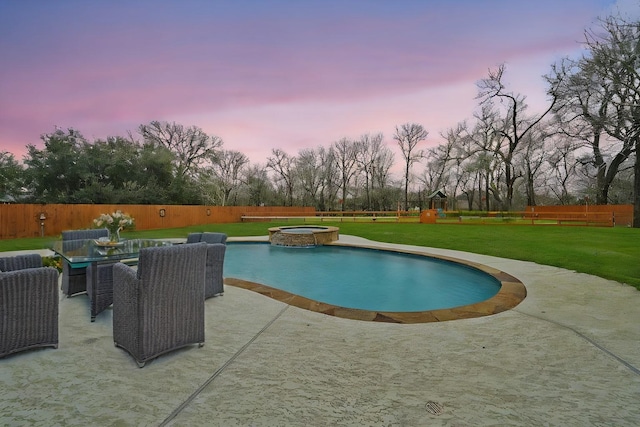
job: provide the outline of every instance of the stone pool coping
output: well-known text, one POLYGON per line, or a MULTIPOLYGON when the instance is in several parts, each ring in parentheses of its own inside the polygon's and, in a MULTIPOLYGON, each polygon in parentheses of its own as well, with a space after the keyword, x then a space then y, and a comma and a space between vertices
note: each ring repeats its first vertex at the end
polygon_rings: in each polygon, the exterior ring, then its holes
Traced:
MULTIPOLYGON (((466 319, 492 315, 512 309, 525 299, 527 292, 523 283, 514 276, 494 268, 478 263, 457 258, 420 251, 387 248, 368 244, 351 242, 347 243, 337 241, 328 244, 335 246, 354 247, 408 254, 429 257, 465 265, 484 272, 494 277, 501 283, 501 287, 497 294, 486 300, 473 304, 451 308, 416 312, 395 312, 375 311, 347 308, 320 302, 265 285, 258 283, 235 278, 225 278, 224 284, 249 290, 290 305, 311 311, 338 317, 356 320, 406 324, 438 322, 461 319, 466 319)), ((248 241, 263 242, 263 240, 244 240, 248 241)))

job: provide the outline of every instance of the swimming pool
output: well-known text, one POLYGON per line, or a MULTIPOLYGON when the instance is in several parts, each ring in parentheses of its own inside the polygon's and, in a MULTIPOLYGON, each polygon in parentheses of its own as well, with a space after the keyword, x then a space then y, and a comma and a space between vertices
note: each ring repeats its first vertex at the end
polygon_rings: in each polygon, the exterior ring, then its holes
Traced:
POLYGON ((492 298, 500 291, 501 282, 493 276, 469 266, 424 256, 370 249, 336 246, 321 246, 313 248, 294 248, 275 246, 263 243, 229 243, 225 257, 224 276, 259 283, 319 302, 345 308, 381 312, 417 312, 446 309, 469 305, 492 298))

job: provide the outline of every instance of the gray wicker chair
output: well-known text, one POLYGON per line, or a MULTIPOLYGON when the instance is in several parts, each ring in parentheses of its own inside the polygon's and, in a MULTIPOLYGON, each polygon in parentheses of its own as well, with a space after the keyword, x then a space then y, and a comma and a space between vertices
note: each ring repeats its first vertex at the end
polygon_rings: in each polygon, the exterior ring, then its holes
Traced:
POLYGON ((205 281, 205 299, 224 294, 223 277, 223 272, 224 260, 226 249, 226 245, 221 243, 213 243, 211 244, 207 244, 207 255, 205 281))
MULTIPOLYGON (((68 296, 72 296, 87 291, 86 267, 72 268, 67 261, 63 259, 62 286, 63 293, 68 296)), ((90 239, 97 239, 101 237, 108 237, 110 232, 104 227, 103 229, 69 230, 62 232, 62 239, 66 245, 72 245, 68 241, 76 241, 78 245, 83 245, 83 240, 90 239)))
POLYGON ((58 347, 58 310, 59 306, 58 289, 58 271, 49 267, 42 267, 41 255, 35 254, 21 256, 0 258, 0 357, 25 350, 42 347, 58 347))
POLYGON ((86 268, 87 292, 90 302, 90 309, 91 321, 94 322, 97 315, 113 304, 113 263, 110 264, 98 265, 91 264, 86 268), (97 278, 96 283, 93 283, 93 268, 97 268, 96 276, 97 278))
MULTIPOLYGON (((114 263, 107 263, 103 264, 91 264, 86 267, 87 293, 90 303, 90 310, 91 322, 94 322, 98 314, 99 314, 112 305, 113 301, 113 269, 114 263), (95 267, 97 271, 96 276, 96 283, 93 282, 93 270, 95 267)), ((131 266, 137 265, 138 259, 131 259, 119 261, 125 264, 131 266)))
POLYGON ((22 255, 7 257, 0 257, 0 272, 6 272, 20 270, 30 268, 36 268, 43 267, 42 259, 41 255, 37 254, 26 254, 22 255))
POLYGON ((193 243, 204 242, 210 245, 208 252, 205 287, 205 299, 220 295, 224 293, 223 280, 223 272, 224 258, 226 250, 226 243, 227 237, 226 233, 207 232, 188 234, 186 243, 193 243))
POLYGON ((195 343, 204 344, 204 283, 207 252, 207 244, 192 244, 164 247, 144 248, 140 251, 137 271, 121 263, 116 263, 113 267, 113 333, 115 345, 128 351, 142 368, 147 361, 167 352, 195 343))
POLYGON ((197 232, 195 233, 190 233, 188 234, 186 243, 196 243, 200 242, 211 243, 220 243, 225 244, 228 236, 224 233, 212 232, 197 232))

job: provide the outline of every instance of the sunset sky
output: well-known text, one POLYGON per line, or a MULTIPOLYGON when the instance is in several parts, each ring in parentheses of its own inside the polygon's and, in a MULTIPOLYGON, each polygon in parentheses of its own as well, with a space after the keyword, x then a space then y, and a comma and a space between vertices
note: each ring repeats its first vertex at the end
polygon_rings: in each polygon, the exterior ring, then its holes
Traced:
POLYGON ((389 147, 396 147, 392 138, 395 126, 410 122, 422 124, 430 133, 424 148, 441 143, 440 133, 471 116, 476 108, 476 82, 501 63, 506 63, 506 79, 509 89, 527 96, 532 112, 545 107, 545 85, 541 75, 548 73, 551 64, 564 56, 578 56, 586 29, 617 8, 640 12, 640 0, 375 0, 303 1, 194 0, 174 1, 0 0, 0 151, 10 151, 21 161, 28 143, 43 147, 40 135, 60 128, 76 128, 89 140, 135 132, 139 125, 155 120, 198 126, 208 134, 222 137, 225 148, 244 152, 253 163, 264 163, 274 147, 296 156, 299 149, 326 146, 343 137, 354 139, 365 133, 382 132, 389 147))

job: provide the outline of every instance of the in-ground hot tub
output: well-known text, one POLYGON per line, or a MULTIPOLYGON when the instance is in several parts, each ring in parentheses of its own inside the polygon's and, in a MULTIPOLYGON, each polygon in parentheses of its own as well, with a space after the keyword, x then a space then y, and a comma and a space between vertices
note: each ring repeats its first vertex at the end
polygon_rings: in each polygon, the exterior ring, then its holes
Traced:
POLYGON ((322 245, 339 240, 339 228, 331 226, 312 226, 306 225, 304 226, 285 226, 269 228, 269 240, 273 245, 286 246, 302 247, 322 245))

